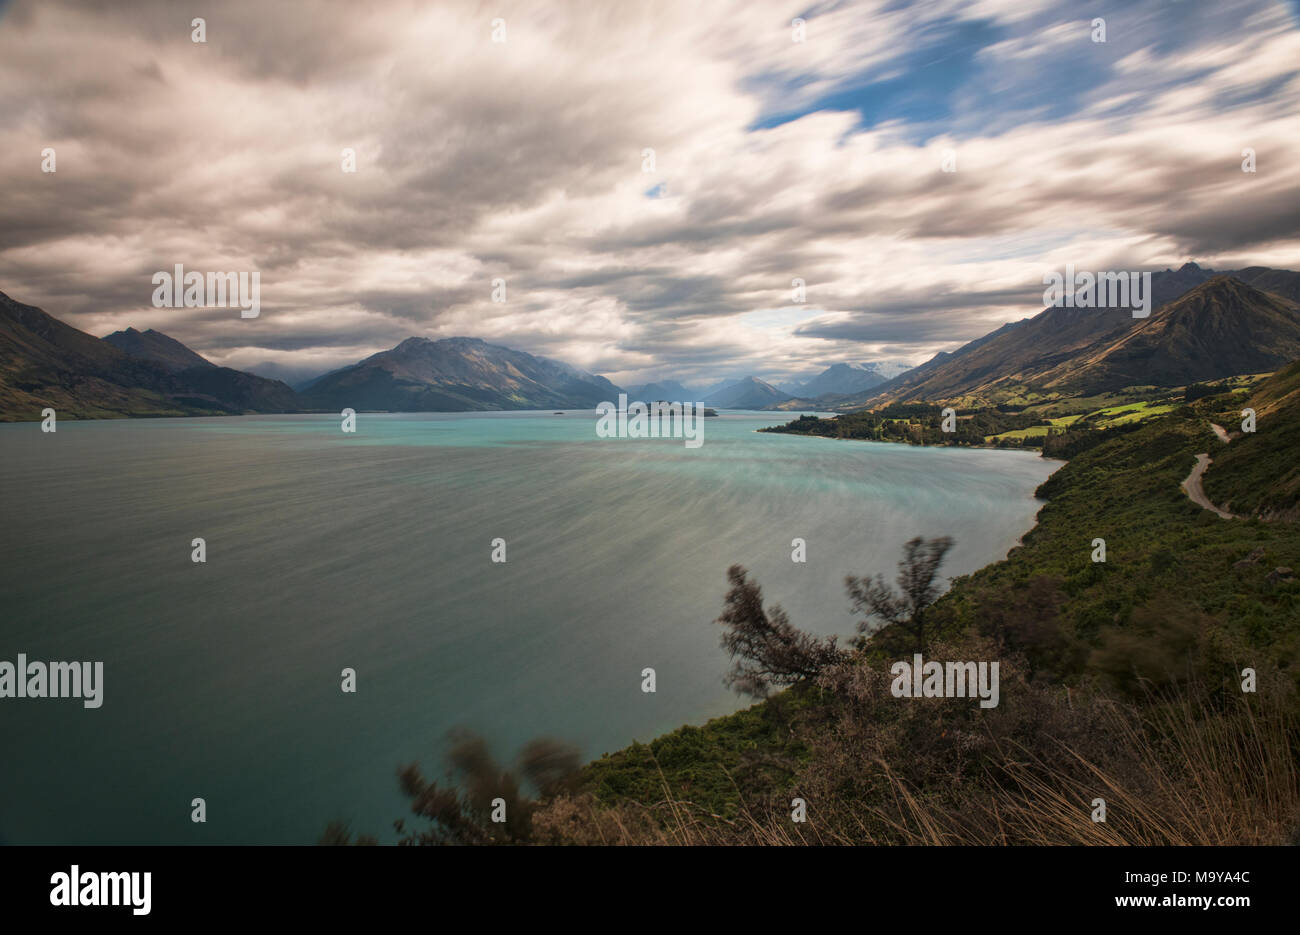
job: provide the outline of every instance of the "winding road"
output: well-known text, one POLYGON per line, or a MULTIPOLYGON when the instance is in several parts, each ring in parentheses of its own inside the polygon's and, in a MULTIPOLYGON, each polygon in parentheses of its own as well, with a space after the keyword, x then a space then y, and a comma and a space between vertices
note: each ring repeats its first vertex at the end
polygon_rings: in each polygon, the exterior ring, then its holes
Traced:
MULTIPOLYGON (((1231 513, 1220 509, 1211 502, 1205 493, 1202 482, 1202 477, 1212 461, 1208 453, 1198 453, 1196 457, 1197 461, 1191 472, 1181 485, 1191 500, 1198 505, 1205 509, 1213 512, 1221 518, 1226 519, 1237 518, 1231 513)), ((1222 443, 1228 444, 1230 440, 1228 433, 1219 425, 1211 423, 1210 427, 1222 443)))
POLYGON ((1211 463, 1208 453, 1201 453, 1196 455, 1197 461, 1188 477, 1182 483, 1182 487, 1192 501, 1203 508, 1214 512, 1223 519, 1234 519, 1234 514, 1221 510, 1210 501, 1204 491, 1202 483, 1202 475, 1211 463))

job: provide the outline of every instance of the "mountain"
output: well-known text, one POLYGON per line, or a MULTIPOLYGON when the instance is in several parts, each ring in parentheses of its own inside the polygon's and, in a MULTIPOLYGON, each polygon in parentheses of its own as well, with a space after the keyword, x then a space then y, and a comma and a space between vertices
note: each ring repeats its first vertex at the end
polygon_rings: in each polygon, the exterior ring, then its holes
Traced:
POLYGON ((129 326, 126 330, 112 333, 102 339, 133 358, 156 361, 172 372, 188 369, 192 367, 217 367, 178 341, 151 328, 143 333, 129 326))
POLYGON ((695 391, 690 390, 678 381, 672 380, 664 380, 631 387, 627 390, 629 401, 651 402, 660 400, 674 402, 696 401, 695 391))
POLYGON ((787 394, 752 375, 737 382, 706 395, 702 401, 709 406, 732 409, 760 409, 789 398, 787 394))
POLYGON ((1049 389, 1089 395, 1135 385, 1176 386, 1240 374, 1270 372, 1300 356, 1300 306, 1272 293, 1262 292, 1232 277, 1218 276, 1166 305, 1123 335, 1098 342, 1068 360, 1032 377, 1036 385, 1049 389))
POLYGON ((1256 267, 1225 275, 1188 263, 1178 270, 1155 272, 1152 277, 1152 315, 1145 319, 1134 319, 1128 309, 1048 307, 1034 317, 1007 324, 949 354, 940 354, 923 365, 842 404, 846 406, 876 406, 897 400, 947 400, 970 396, 986 399, 1014 397, 1025 391, 1092 392, 1140 384, 1181 385, 1186 374, 1197 380, 1243 372, 1234 368, 1273 359, 1274 363, 1258 369, 1269 370, 1287 359, 1281 347, 1271 354, 1238 353, 1240 346, 1290 334, 1272 301, 1294 306, 1285 296, 1248 287, 1250 282, 1268 283, 1286 291, 1300 290, 1300 277, 1290 272, 1256 267), (1215 346, 1213 314, 1195 315, 1183 309, 1171 331, 1165 324, 1165 307, 1214 280, 1220 281, 1231 275, 1250 292, 1215 287, 1214 302, 1243 305, 1228 315, 1260 316, 1258 335, 1244 322, 1228 346, 1215 346), (1127 352, 1133 362, 1143 359, 1159 363, 1161 371, 1123 364, 1127 352), (1185 342, 1161 355, 1152 344, 1162 341, 1185 342))
POLYGON ((309 405, 315 408, 402 411, 458 411, 592 408, 604 401, 616 402, 621 389, 606 379, 559 362, 495 345, 476 338, 431 339, 412 336, 388 351, 380 352, 356 364, 325 375, 308 385, 302 394, 309 405))
POLYGON ((861 392, 884 383, 911 368, 894 363, 868 363, 864 364, 836 363, 798 388, 797 396, 815 398, 826 394, 845 395, 861 392))
POLYGON ((22 304, 0 292, 0 420, 15 421, 40 420, 42 408, 54 408, 59 416, 86 418, 295 410, 299 406, 295 394, 286 385, 229 369, 216 367, 163 334, 137 341, 129 335, 124 339, 145 350, 161 350, 171 363, 127 353, 110 342, 78 330, 35 307, 22 304), (189 358, 190 354, 202 363, 182 369, 172 369, 189 358))
POLYGON ((793 397, 809 399, 829 393, 835 394, 858 393, 897 377, 911 369, 914 365, 899 361, 865 361, 861 362, 842 362, 829 365, 826 369, 793 376, 771 385, 793 397))
POLYGON ((326 372, 318 365, 309 364, 299 365, 274 361, 262 361, 246 365, 242 369, 246 372, 285 383, 298 392, 304 389, 326 372))
POLYGON ((902 398, 912 398, 908 392, 913 387, 919 385, 948 362, 974 352, 986 344, 1032 320, 1028 318, 1008 323, 952 352, 941 351, 923 364, 903 370, 896 375, 866 392, 837 397, 828 395, 819 400, 811 397, 799 396, 768 408, 792 411, 802 409, 833 408, 837 411, 847 411, 877 404, 878 399, 887 402, 902 398))
POLYGON ((740 378, 736 377, 730 377, 696 391, 697 395, 702 399, 720 391, 728 388, 736 384, 740 378))
POLYGON ((887 361, 863 362, 861 366, 866 369, 873 370, 885 380, 894 379, 913 369, 915 365, 902 361, 887 361))
POLYGON ((1262 267, 1252 267, 1228 274, 1260 291, 1271 292, 1293 302, 1300 303, 1300 272, 1262 267))
POLYGON ((296 412, 302 410, 302 403, 298 395, 285 383, 230 368, 211 366, 195 367, 174 374, 175 387, 169 391, 172 399, 200 409, 218 409, 234 414, 249 412, 296 412))
POLYGON ((925 380, 953 360, 972 354, 986 345, 1023 326, 1033 319, 1026 318, 1004 324, 992 332, 971 341, 952 352, 941 351, 928 361, 908 370, 876 387, 868 393, 837 402, 837 408, 853 408, 873 404, 877 399, 892 400, 912 397, 909 392, 912 388, 923 384, 925 380))

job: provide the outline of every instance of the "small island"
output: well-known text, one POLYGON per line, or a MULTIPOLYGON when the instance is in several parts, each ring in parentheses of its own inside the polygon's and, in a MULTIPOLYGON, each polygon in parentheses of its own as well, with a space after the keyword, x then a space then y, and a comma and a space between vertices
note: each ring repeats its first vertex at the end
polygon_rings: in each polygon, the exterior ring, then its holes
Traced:
MULTIPOLYGON (((667 407, 673 405, 683 406, 687 404, 679 403, 674 403, 664 400, 656 400, 648 405, 649 411, 653 412, 653 406, 667 407)), ((703 413, 704 417, 718 417, 717 411, 711 408, 704 408, 703 413)), ((698 413, 700 408, 698 404, 692 404, 694 412, 698 413)))

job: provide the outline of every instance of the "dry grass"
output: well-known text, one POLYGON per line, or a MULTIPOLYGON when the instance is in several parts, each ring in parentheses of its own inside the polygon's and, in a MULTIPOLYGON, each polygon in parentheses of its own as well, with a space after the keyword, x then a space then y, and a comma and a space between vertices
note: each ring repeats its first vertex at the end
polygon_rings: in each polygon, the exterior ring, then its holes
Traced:
POLYGON ((1297 769, 1300 729, 1295 707, 1280 687, 1261 684, 1259 694, 1230 696, 1212 706, 1207 693, 1192 687, 1133 706, 1095 694, 1087 698, 1019 683, 1010 687, 1019 698, 1019 713, 972 719, 980 738, 954 722, 949 709, 932 708, 945 738, 959 742, 914 757, 907 741, 917 735, 917 724, 882 724, 879 700, 863 707, 850 696, 834 721, 805 726, 823 740, 794 785, 800 792, 748 801, 738 787, 739 814, 727 819, 675 795, 665 777, 661 801, 602 806, 587 796, 556 798, 535 817, 537 840, 548 843, 671 845, 1266 845, 1300 843, 1300 783, 1297 769), (808 821, 792 822, 789 799, 796 794, 806 799, 808 821), (1105 799, 1106 821, 1092 821, 1093 799, 1105 799))
POLYGON ((930 808, 897 782, 908 820, 896 827, 912 843, 936 844, 1125 845, 1271 845, 1293 843, 1300 820, 1300 794, 1293 743, 1297 735, 1295 716, 1262 699, 1237 698, 1228 712, 1212 712, 1183 694, 1169 702, 1152 704, 1139 712, 1121 705, 1112 705, 1104 723, 1119 747, 1114 763, 1099 762, 1062 743, 1054 758, 1015 743, 1003 751, 1000 778, 990 783, 982 806, 969 812, 930 808), (1093 822, 1091 803, 1096 797, 1105 800, 1106 821, 1093 822))

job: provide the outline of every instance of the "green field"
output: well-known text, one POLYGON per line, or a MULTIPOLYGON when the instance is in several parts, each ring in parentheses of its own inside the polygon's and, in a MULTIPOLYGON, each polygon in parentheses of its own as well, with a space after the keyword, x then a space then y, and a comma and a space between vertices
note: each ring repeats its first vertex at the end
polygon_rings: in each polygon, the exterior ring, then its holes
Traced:
MULTIPOLYGON (((1061 406, 1057 402, 1041 408, 1041 413, 1052 429, 1072 426, 1105 429, 1148 419, 1167 414, 1175 410, 1181 404, 1171 399, 1161 400, 1145 400, 1122 402, 1068 415, 1048 415, 1061 406)), ((1049 425, 1037 425, 1026 428, 1013 430, 985 437, 986 443, 995 444, 1002 439, 1019 439, 1043 437, 1049 433, 1049 425)), ((1041 407, 1031 407, 1024 412, 1031 413, 1041 407)), ((1096 402, 1095 398, 1088 402, 1096 402)))
POLYGON ((1043 425, 1039 425, 1021 429, 1013 430, 995 435, 985 437, 986 443, 995 443, 1000 440, 1005 439, 1022 439, 1036 437, 1043 437, 1047 435, 1050 427, 1043 425))

